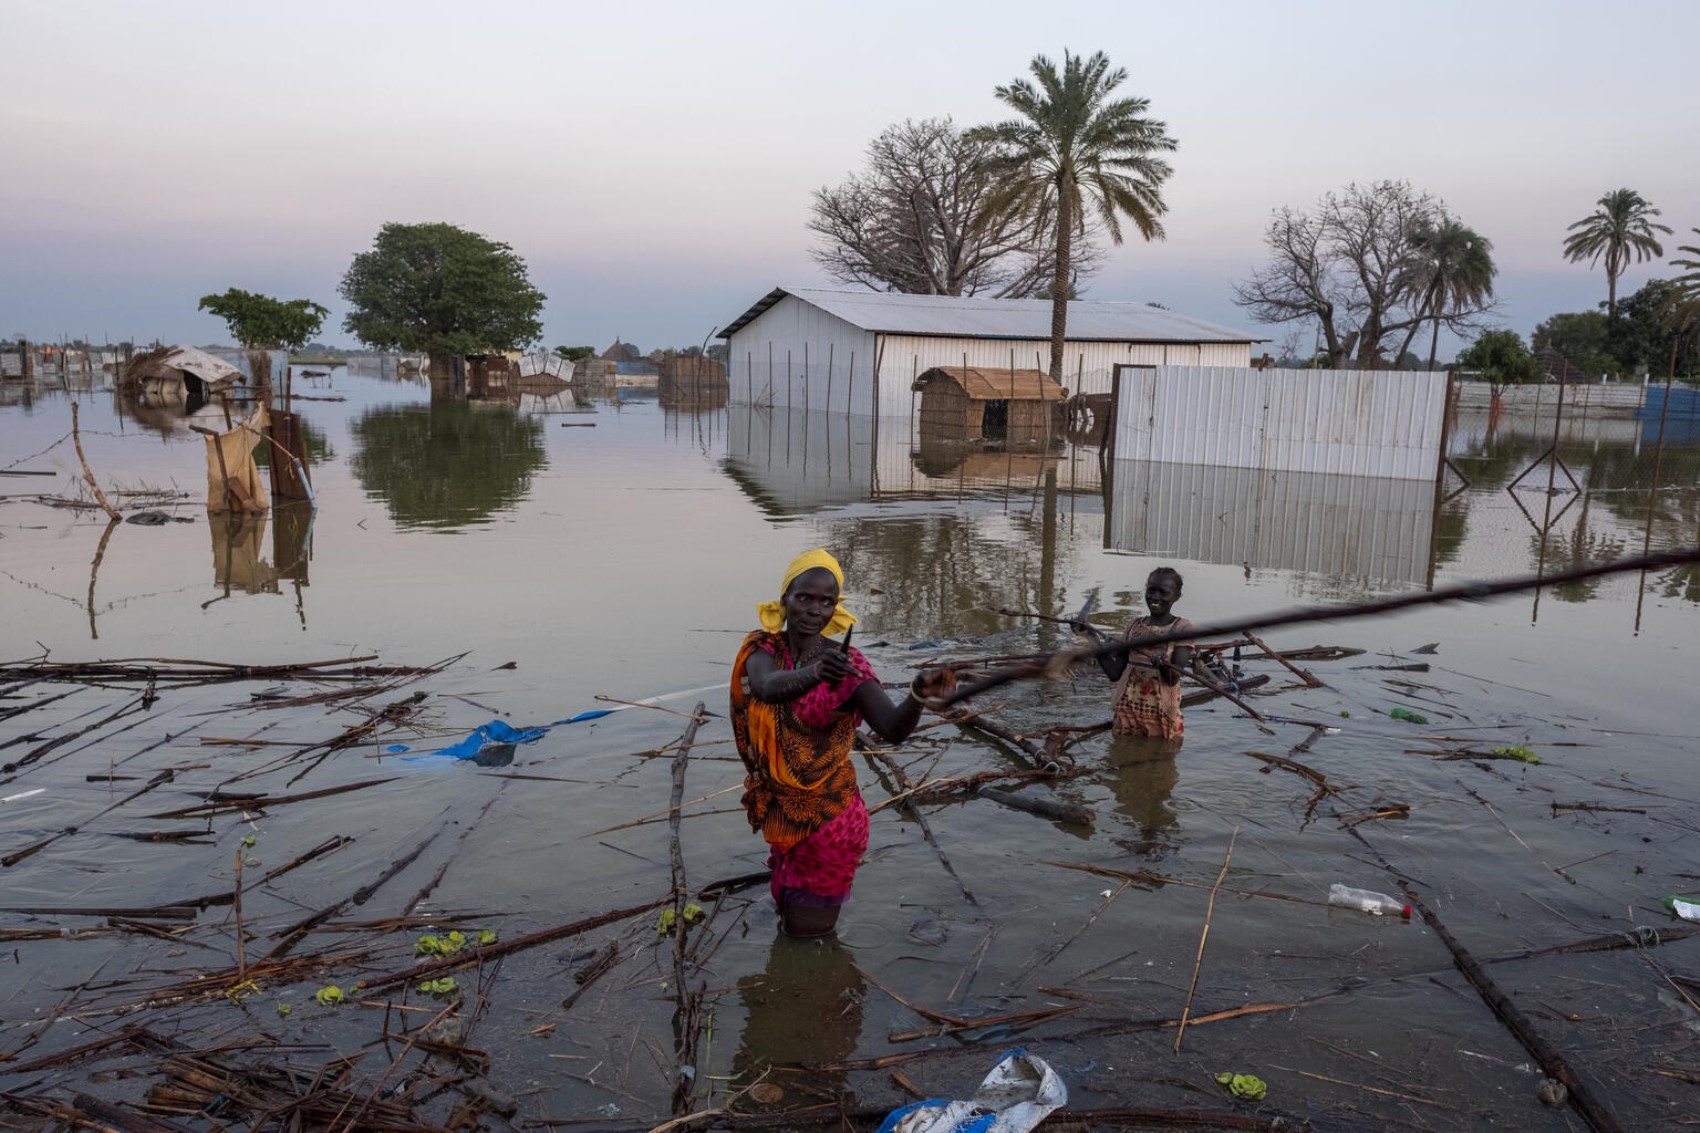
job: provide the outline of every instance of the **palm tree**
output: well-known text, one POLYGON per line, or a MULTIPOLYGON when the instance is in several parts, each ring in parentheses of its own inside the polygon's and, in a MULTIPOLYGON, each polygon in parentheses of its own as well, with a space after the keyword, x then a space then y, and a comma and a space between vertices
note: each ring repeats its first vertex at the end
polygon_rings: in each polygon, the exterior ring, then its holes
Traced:
MULTIPOLYGON (((1670 264, 1690 270, 1673 280, 1679 289, 1685 303, 1700 303, 1700 242, 1693 246, 1685 245, 1677 247, 1677 251, 1689 254, 1693 259, 1673 259, 1670 264)), ((1700 227, 1691 230, 1700 238, 1700 227)))
POLYGON ((1102 51, 1086 59, 1065 50, 1062 71, 1043 54, 1030 61, 1033 82, 1019 78, 995 89, 995 96, 1018 114, 1016 118, 969 132, 1002 147, 993 168, 1001 183, 998 202, 1054 224, 1056 253, 1050 295, 1052 302, 1050 377, 1061 382, 1068 298, 1072 290, 1071 259, 1074 238, 1086 234, 1088 208, 1093 211, 1114 244, 1122 244, 1122 218, 1128 219, 1145 240, 1161 239, 1165 233, 1157 218, 1168 210, 1159 190, 1173 170, 1155 154, 1177 149, 1163 122, 1147 118, 1148 99, 1109 97, 1128 78, 1125 68, 1113 68, 1102 51))
POLYGON ((1402 358, 1424 319, 1433 321, 1428 369, 1435 368, 1440 326, 1449 316, 1486 307, 1493 299, 1493 278, 1498 272, 1491 255, 1493 243, 1456 219, 1442 215, 1437 223, 1426 223, 1411 236, 1420 259, 1421 266, 1414 272, 1409 293, 1421 296, 1416 305, 1417 317, 1396 357, 1402 358))
POLYGON ((1572 234, 1564 240, 1566 258, 1574 263, 1587 259, 1592 267, 1603 255, 1608 279, 1608 317, 1615 318, 1616 281, 1629 264, 1663 256, 1663 251, 1655 232, 1672 233, 1672 228, 1652 221, 1662 213, 1633 190, 1625 188, 1610 192, 1599 199, 1597 211, 1567 228, 1572 234))
MULTIPOLYGON (((1674 379, 1679 351, 1684 337, 1700 330, 1700 241, 1696 245, 1679 245, 1676 250, 1694 258, 1672 259, 1671 265, 1688 269, 1685 273, 1672 280, 1674 289, 1665 318, 1666 327, 1673 333, 1668 374, 1674 379)), ((1700 228, 1693 228, 1695 235, 1700 238, 1700 228)))

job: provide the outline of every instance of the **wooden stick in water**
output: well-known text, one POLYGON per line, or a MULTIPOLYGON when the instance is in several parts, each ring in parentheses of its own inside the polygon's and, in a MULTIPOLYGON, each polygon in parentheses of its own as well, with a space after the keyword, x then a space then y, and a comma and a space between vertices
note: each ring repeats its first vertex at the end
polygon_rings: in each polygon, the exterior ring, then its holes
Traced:
POLYGON ((1202 959, 1210 929, 1216 895, 1228 870, 1239 828, 1237 825, 1232 832, 1221 869, 1215 883, 1211 889, 1204 926, 1202 931, 1185 1005, 1179 1023, 1173 1050, 1178 1054, 1184 1035, 1201 967, 1202 959))
POLYGON ((1244 636, 1252 644, 1268 656, 1275 660, 1305 683, 1307 687, 1314 688, 1325 687, 1323 682, 1307 670, 1298 666, 1278 652, 1274 650, 1261 638, 1248 631, 1244 636))

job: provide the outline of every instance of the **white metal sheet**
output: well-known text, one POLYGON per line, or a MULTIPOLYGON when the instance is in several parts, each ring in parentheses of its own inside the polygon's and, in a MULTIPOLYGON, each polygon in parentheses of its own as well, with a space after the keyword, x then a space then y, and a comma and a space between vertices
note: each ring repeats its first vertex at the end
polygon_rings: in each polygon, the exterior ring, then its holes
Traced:
POLYGON ((1258 370, 1245 368, 1160 366, 1153 371, 1122 367, 1115 453, 1120 457, 1229 467, 1434 481, 1436 475, 1446 396, 1446 375, 1439 373, 1386 371, 1258 370))

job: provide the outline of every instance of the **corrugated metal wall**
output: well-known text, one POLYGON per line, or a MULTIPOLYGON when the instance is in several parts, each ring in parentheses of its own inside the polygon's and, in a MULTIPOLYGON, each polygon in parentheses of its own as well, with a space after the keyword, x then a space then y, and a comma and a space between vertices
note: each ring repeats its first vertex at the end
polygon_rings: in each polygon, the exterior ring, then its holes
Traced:
POLYGON ((1122 368, 1114 453, 1120 459, 1434 481, 1443 429, 1447 383, 1446 374, 1383 371, 1269 370, 1203 367, 1122 368))
POLYGON ((1432 485, 1418 480, 1268 471, 1241 467, 1118 460, 1113 463, 1111 515, 1106 529, 1106 545, 1112 550, 1266 569, 1299 571, 1359 582, 1426 583, 1435 500, 1432 485))
MULTIPOLYGON (((916 376, 934 366, 970 366, 995 371, 1000 368, 1049 370, 1050 340, 1009 340, 883 335, 881 339, 881 414, 908 415, 909 388, 916 376)), ((1250 344, 1158 344, 1079 342, 1067 342, 1062 383, 1070 393, 1110 393, 1113 373, 1117 365, 1242 367, 1250 364, 1250 344)))
MULTIPOLYGON (((728 339, 730 392, 732 404, 770 404, 780 409, 859 413, 908 419, 918 403, 910 387, 920 372, 938 366, 973 366, 993 369, 1011 366, 1049 371, 1049 341, 893 335, 874 335, 789 294, 728 339)), ((1063 384, 1072 392, 1109 393, 1116 364, 1234 367, 1250 364, 1250 344, 1149 344, 1069 342, 1063 384)))
MULTIPOLYGON (((870 415, 878 411, 875 395, 875 336, 789 294, 729 338, 729 387, 732 404, 764 404, 790 412, 802 411, 847 412, 870 415)), ((908 412, 908 386, 903 387, 903 414, 908 412)))

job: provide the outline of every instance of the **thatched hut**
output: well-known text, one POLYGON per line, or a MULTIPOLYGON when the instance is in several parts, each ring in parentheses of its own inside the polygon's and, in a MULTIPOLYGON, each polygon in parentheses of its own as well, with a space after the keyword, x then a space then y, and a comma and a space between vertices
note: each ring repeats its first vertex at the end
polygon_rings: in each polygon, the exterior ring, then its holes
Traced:
POLYGON ((124 391, 133 395, 142 406, 188 405, 196 407, 204 403, 211 392, 225 390, 242 381, 243 376, 238 368, 203 351, 187 346, 160 347, 136 354, 125 368, 120 384, 124 391))
POLYGON ((940 366, 921 373, 912 386, 920 395, 920 429, 923 435, 943 440, 972 441, 990 439, 1033 442, 1059 432, 1059 411, 1068 390, 1037 369, 988 369, 940 366))

